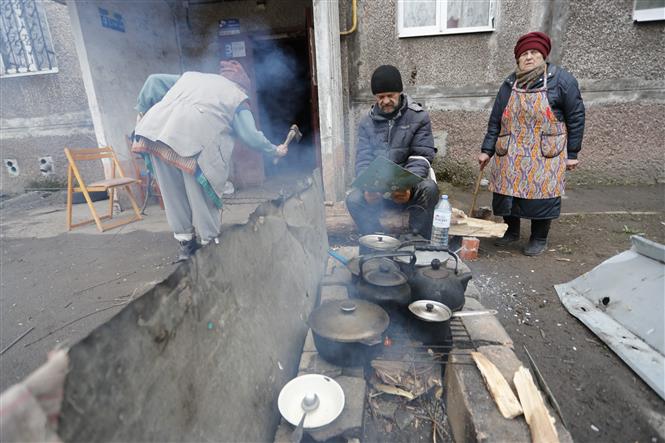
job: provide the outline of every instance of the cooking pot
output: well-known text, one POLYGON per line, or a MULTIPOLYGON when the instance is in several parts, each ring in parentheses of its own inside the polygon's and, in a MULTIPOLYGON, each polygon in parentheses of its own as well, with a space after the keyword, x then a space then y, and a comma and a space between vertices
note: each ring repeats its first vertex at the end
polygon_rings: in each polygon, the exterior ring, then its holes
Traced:
POLYGON ((380 351, 382 340, 382 335, 388 327, 390 320, 385 310, 376 304, 362 299, 345 300, 335 300, 324 303, 312 311, 308 319, 308 324, 312 330, 315 346, 321 357, 331 363, 341 366, 356 366, 363 365, 380 351))
POLYGON ((421 243, 429 243, 429 241, 421 237, 413 238, 403 241, 394 237, 383 234, 370 234, 359 237, 359 251, 360 255, 364 255, 379 252, 386 252, 395 251, 406 246, 421 243))
MULTIPOLYGON (((445 253, 447 257, 446 261, 452 257, 455 261, 455 265, 454 270, 447 268, 444 263, 438 258, 433 258, 429 264, 422 266, 412 266, 408 281, 411 288, 413 300, 420 300, 425 299, 437 301, 445 305, 454 311, 461 310, 464 305, 465 299, 464 295, 467 288, 468 284, 472 277, 471 272, 459 275, 459 260, 457 255, 451 251, 439 250, 441 251, 421 251, 429 253, 434 252, 438 254, 445 253)), ((419 251, 416 251, 416 258, 419 251)))
POLYGON ((449 307, 444 304, 434 300, 418 300, 413 302, 409 306, 409 310, 413 314, 410 329, 413 337, 427 345, 437 345, 452 346, 452 338, 450 326, 450 319, 453 317, 466 317, 484 315, 494 315, 498 312, 495 310, 486 310, 454 312, 449 307))
POLYGON ((401 307, 406 307, 412 301, 411 296, 411 290, 405 274, 400 271, 399 267, 394 261, 390 259, 393 255, 388 254, 379 257, 373 256, 368 257, 362 255, 359 260, 359 277, 356 287, 358 297, 388 308, 401 307))

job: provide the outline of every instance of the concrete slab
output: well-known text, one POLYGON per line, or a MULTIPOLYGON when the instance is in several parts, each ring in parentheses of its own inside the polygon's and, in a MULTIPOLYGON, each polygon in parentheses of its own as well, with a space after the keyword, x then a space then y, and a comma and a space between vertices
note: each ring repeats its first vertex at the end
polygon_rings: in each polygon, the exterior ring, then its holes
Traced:
POLYGON ((343 300, 348 299, 348 291, 346 286, 338 285, 333 285, 329 286, 321 286, 320 291, 320 303, 336 300, 343 300))
POLYGON ((342 375, 342 367, 330 363, 325 360, 315 351, 306 351, 302 353, 298 371, 298 376, 306 374, 322 374, 333 378, 342 375))
POLYGON ((360 438, 362 434, 362 430, 366 389, 366 383, 363 378, 343 376, 333 378, 339 383, 343 390, 345 395, 345 404, 344 409, 339 417, 330 424, 316 431, 306 431, 315 441, 325 441, 334 437, 342 436, 348 439, 353 438, 360 438))
MULTIPOLYGON (((350 285, 352 281, 352 275, 350 271, 343 265, 338 262, 330 268, 330 273, 324 276, 321 282, 321 286, 336 285, 350 285)), ((334 260, 331 258, 329 258, 329 263, 334 260)))
MULTIPOLYGON (((476 317, 465 317, 461 319, 465 326, 471 339, 477 346, 491 344, 504 345, 513 348, 513 341, 495 316, 478 316, 476 317)), ((464 310, 481 310, 486 309, 480 302, 473 298, 467 297, 466 296, 464 310)))

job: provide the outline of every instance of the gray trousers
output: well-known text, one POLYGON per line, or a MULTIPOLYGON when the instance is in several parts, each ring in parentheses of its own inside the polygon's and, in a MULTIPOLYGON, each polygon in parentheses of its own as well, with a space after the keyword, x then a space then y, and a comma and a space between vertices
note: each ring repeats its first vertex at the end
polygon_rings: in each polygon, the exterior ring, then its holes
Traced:
POLYGON ((161 192, 168 223, 174 233, 174 237, 180 241, 192 240, 195 230, 204 245, 219 236, 221 227, 221 211, 206 195, 201 185, 197 182, 195 177, 165 162, 155 155, 150 156, 161 192))

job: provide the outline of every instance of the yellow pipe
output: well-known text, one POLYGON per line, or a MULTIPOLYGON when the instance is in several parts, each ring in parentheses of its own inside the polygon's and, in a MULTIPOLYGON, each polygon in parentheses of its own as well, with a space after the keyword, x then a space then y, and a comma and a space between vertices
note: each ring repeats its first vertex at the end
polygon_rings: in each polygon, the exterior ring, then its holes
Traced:
POLYGON ((355 32, 357 28, 357 0, 352 0, 352 26, 349 30, 340 32, 340 35, 343 36, 349 35, 355 32))

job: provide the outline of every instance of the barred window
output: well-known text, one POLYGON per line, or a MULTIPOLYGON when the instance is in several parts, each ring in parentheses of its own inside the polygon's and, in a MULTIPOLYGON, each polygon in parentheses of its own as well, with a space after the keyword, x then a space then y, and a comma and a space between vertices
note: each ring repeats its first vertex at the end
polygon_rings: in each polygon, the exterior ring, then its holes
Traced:
POLYGON ((34 0, 1 0, 0 5, 0 78, 14 76, 19 76, 58 72, 51 36, 49 31, 45 13, 41 4, 34 0))

